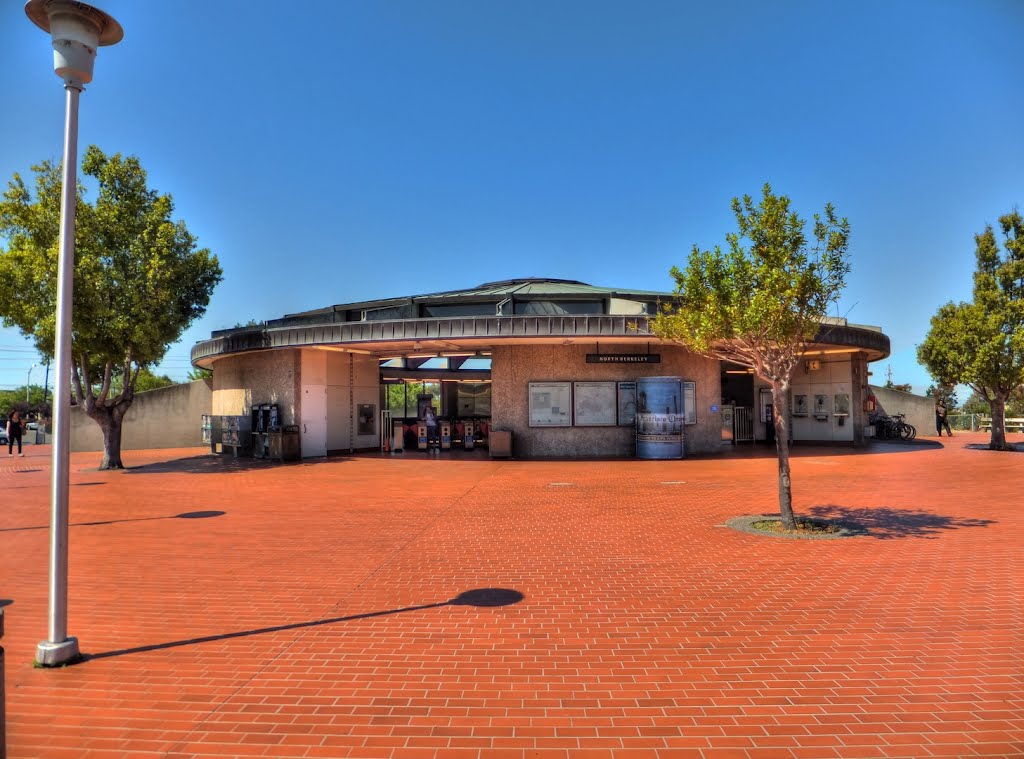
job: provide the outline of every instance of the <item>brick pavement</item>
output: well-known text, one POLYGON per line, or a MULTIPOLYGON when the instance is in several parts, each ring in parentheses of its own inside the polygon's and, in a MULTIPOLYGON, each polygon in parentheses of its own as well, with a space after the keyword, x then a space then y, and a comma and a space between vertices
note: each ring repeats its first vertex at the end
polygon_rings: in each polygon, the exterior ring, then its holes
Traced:
POLYGON ((1024 756, 1024 507, 1024 454, 981 451, 982 435, 959 435, 956 440, 877 445, 868 452, 799 449, 793 463, 797 511, 859 517, 871 534, 838 541, 787 541, 743 534, 720 526, 731 516, 775 510, 775 460, 770 451, 672 462, 493 462, 482 458, 358 457, 282 466, 217 459, 196 450, 126 452, 127 472, 93 472, 98 454, 75 454, 72 459, 69 633, 79 637, 87 662, 59 670, 33 670, 34 645, 46 635, 49 461, 44 448, 30 445, 26 459, 0 459, 0 599, 6 599, 8 756, 20 757, 451 757, 692 757, 714 759, 1024 756), (475 588, 506 588, 523 594, 520 602, 502 606, 448 605, 447 601, 475 588))

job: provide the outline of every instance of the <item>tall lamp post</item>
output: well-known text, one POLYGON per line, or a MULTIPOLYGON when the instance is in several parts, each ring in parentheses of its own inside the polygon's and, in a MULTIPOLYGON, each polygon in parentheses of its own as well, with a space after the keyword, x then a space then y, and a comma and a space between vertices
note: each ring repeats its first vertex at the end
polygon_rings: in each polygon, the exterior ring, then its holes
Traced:
POLYGON ((44 666, 55 666, 77 659, 79 655, 77 638, 67 636, 68 509, 70 442, 70 396, 73 276, 75 247, 76 177, 79 96, 85 85, 92 81, 94 63, 98 46, 112 45, 123 39, 123 29, 111 16, 87 4, 70 0, 29 0, 24 7, 28 18, 41 29, 51 34, 54 53, 54 71, 64 82, 66 97, 60 239, 59 249, 55 360, 57 376, 53 402, 55 434, 52 455, 51 503, 51 527, 48 638, 37 645, 36 662, 44 666))
POLYGON ((30 385, 30 379, 32 371, 38 364, 32 363, 29 368, 27 373, 26 390, 26 403, 29 403, 30 385))

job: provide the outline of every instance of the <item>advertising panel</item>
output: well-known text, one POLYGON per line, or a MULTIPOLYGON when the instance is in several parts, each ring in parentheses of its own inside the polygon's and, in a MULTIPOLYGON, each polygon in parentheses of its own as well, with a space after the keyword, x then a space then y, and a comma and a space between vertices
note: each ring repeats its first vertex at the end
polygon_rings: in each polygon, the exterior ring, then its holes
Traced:
POLYGON ((682 380, 677 377, 648 377, 637 380, 636 446, 638 459, 677 459, 683 457, 683 420, 682 380))

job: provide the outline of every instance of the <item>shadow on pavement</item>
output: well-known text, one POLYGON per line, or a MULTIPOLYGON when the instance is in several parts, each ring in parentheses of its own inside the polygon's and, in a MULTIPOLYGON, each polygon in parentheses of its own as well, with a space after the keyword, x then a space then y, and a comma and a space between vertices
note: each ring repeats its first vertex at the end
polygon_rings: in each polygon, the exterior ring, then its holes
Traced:
MULTIPOLYGON (((996 449, 990 448, 989 444, 977 443, 971 443, 964 446, 965 449, 974 450, 992 451, 996 449)), ((1024 444, 1020 443, 1009 443, 1010 449, 1003 451, 995 451, 998 452, 1024 452, 1024 444)))
POLYGON ((92 660, 178 647, 281 631, 322 626, 341 622, 357 620, 449 606, 470 606, 484 608, 490 608, 515 604, 523 600, 523 594, 516 590, 501 588, 483 588, 466 591, 451 599, 444 602, 316 620, 194 638, 93 654, 84 654, 82 658, 83 662, 92 660))
MULTIPOLYGON (((147 517, 120 519, 90 522, 70 523, 68 527, 85 526, 93 526, 106 525, 118 523, 174 519, 195 519, 216 517, 224 515, 227 512, 210 510, 204 511, 186 512, 178 515, 163 517, 147 517)), ((49 524, 42 526, 23 527, 5 528, 0 528, 0 532, 20 531, 43 530, 51 529, 49 524)))
POLYGON ((126 467, 123 472, 130 475, 174 473, 197 474, 221 474, 235 472, 245 472, 277 469, 283 466, 290 467, 315 466, 326 463, 337 463, 350 460, 350 456, 336 456, 309 458, 296 461, 281 462, 247 457, 233 457, 229 455, 209 453, 184 458, 126 467))
POLYGON ((985 527, 996 524, 996 520, 944 516, 920 510, 883 507, 863 508, 853 508, 834 505, 818 505, 807 510, 805 515, 817 518, 833 520, 862 534, 879 539, 888 539, 912 537, 937 538, 943 531, 962 528, 985 527))

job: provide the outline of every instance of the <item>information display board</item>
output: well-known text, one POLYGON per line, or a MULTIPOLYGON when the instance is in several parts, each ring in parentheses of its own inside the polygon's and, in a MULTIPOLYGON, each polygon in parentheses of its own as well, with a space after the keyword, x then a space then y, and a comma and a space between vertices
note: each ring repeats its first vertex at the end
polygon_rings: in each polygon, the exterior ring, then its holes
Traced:
POLYGON ((617 422, 619 426, 633 426, 635 422, 636 412, 636 381, 617 382, 617 422))
POLYGON ((695 383, 692 381, 684 381, 682 384, 684 420, 684 425, 693 425, 697 424, 697 410, 695 396, 695 383))
POLYGON ((572 423, 572 384, 568 382, 529 382, 529 427, 570 427, 572 423))
POLYGON ((600 381, 596 382, 574 382, 574 418, 576 426, 615 426, 617 409, 616 396, 616 383, 612 381, 600 381))

